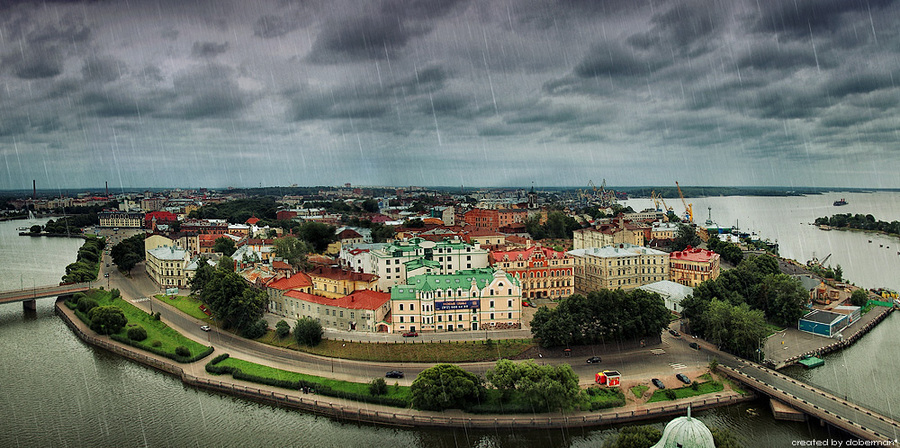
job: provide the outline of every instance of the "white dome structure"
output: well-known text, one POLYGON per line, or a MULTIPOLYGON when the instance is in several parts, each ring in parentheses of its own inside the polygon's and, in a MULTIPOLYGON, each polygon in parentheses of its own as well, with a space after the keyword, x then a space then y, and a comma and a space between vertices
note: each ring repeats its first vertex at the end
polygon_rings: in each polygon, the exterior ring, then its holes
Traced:
POLYGON ((687 416, 676 418, 667 424, 665 428, 661 440, 650 448, 715 448, 715 443, 711 432, 702 421, 690 417, 690 409, 688 407, 687 416))

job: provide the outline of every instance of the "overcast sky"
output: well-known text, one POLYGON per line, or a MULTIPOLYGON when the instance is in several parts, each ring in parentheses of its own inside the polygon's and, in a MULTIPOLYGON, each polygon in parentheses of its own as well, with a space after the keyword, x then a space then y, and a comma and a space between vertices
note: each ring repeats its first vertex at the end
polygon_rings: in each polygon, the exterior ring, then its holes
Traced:
POLYGON ((625 0, 489 1, 349 1, 165 0, 34 2, 0 0, 0 189, 28 189, 35 178, 39 188, 128 187, 209 187, 275 185, 353 185, 581 186, 606 180, 609 185, 736 185, 900 187, 900 35, 900 5, 890 0, 686 1, 625 0))

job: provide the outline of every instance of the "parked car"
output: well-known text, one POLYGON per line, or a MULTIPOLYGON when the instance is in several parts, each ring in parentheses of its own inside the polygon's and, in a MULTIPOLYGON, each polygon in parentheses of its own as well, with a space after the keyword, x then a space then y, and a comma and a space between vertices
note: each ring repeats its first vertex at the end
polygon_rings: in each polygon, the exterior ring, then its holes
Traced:
POLYGON ((597 356, 595 356, 587 359, 587 363, 591 363, 592 364, 601 362, 601 358, 597 356))
POLYGON ((109 273, 105 273, 104 276, 105 277, 109 277, 109 273))
POLYGON ((665 389, 665 386, 662 381, 656 378, 653 378, 651 381, 655 387, 656 387, 659 389, 665 389))
POLYGON ((419 333, 415 332, 406 332, 402 334, 402 337, 417 337, 419 333))
POLYGON ((679 332, 673 329, 669 329, 669 333, 674 337, 676 338, 680 338, 681 336, 679 332))
POLYGON ((691 342, 689 345, 689 347, 696 350, 700 350, 700 349, 699 345, 695 342, 691 342))
POLYGON ((385 375, 386 378, 403 378, 404 376, 403 372, 395 370, 391 370, 393 371, 388 371, 385 375))
POLYGON ((679 373, 677 375, 676 373, 676 378, 682 382, 687 385, 691 384, 691 381, 685 374, 679 373))
POLYGON ((208 332, 211 330, 210 326, 206 325, 204 325, 199 328, 203 331, 208 332))

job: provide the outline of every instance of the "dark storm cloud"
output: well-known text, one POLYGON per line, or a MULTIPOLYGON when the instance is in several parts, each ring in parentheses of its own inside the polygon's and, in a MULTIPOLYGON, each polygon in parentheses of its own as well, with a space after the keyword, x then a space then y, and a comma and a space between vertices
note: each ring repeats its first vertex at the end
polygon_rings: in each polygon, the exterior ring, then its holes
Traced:
POLYGON ((422 93, 434 92, 442 89, 449 78, 449 74, 443 67, 437 66, 430 66, 420 70, 416 70, 415 74, 390 85, 390 89, 402 95, 416 95, 422 93))
POLYGON ((752 68, 760 70, 791 70, 806 67, 815 67, 819 65, 826 68, 833 66, 824 56, 818 60, 817 59, 811 48, 799 49, 790 49, 783 47, 776 47, 769 44, 767 45, 760 45, 752 49, 746 54, 738 59, 737 64, 740 68, 752 68))
POLYGON ((280 16, 270 15, 266 15, 258 18, 253 27, 253 31, 255 36, 268 39, 282 36, 301 27, 301 23, 293 18, 287 18, 280 16))
POLYGON ((102 57, 96 56, 85 59, 82 69, 83 80, 87 82, 94 81, 104 83, 112 82, 118 79, 126 69, 124 63, 113 58, 109 57, 102 57))
POLYGON ((696 1, 688 1, 673 4, 671 8, 653 16, 651 22, 653 26, 646 33, 637 33, 628 40, 639 48, 648 49, 655 46, 663 46, 679 54, 690 54, 695 56, 710 51, 714 44, 711 40, 720 29, 720 22, 724 14, 718 2, 696 1))
POLYGON ((239 87, 234 77, 234 70, 223 66, 212 65, 180 74, 174 78, 173 101, 167 105, 158 115, 172 118, 193 119, 234 117, 251 103, 251 97, 239 87))
POLYGON ((824 32, 829 33, 839 29, 846 15, 852 13, 871 14, 879 15, 883 9, 895 5, 895 0, 778 0, 780 1, 759 2, 762 14, 755 19, 754 29, 757 31, 783 33, 795 36, 809 36, 811 32, 824 32))
POLYGON ((825 87, 825 91, 830 95, 837 97, 843 97, 848 95, 873 92, 878 90, 891 88, 895 87, 894 81, 890 73, 854 73, 843 76, 837 76, 830 80, 825 87))
POLYGON ((228 50, 229 46, 228 42, 219 43, 211 42, 195 42, 192 47, 192 56, 200 58, 208 58, 217 56, 224 53, 228 50))
POLYGON ((667 62, 660 60, 638 51, 628 51, 616 42, 607 42, 594 45, 574 70, 574 74, 582 78, 607 77, 632 79, 636 77, 646 76, 650 72, 665 66, 667 62))
POLYGON ((5 68, 19 78, 29 80, 33 79, 52 78, 62 73, 65 56, 61 52, 56 46, 40 45, 32 46, 28 53, 12 53, 7 55, 0 60, 5 68))

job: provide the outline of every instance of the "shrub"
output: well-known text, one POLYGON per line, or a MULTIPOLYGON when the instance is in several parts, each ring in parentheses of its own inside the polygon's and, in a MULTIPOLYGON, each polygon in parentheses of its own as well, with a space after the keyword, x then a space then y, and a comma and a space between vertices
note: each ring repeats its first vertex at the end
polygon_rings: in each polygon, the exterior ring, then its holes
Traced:
POLYGON ((672 400, 676 399, 677 395, 675 391, 672 389, 668 389, 664 391, 664 395, 670 400, 672 400))
POLYGON ((90 328, 96 332, 105 335, 118 333, 127 323, 127 319, 121 309, 115 306, 97 306, 91 310, 88 315, 90 318, 90 328))
POLYGON ((175 350, 175 354, 182 357, 188 357, 190 356, 190 352, 188 348, 184 346, 178 346, 175 350))
POLYGON ((320 323, 312 318, 304 317, 298 320, 294 330, 294 334, 296 341, 300 344, 310 346, 316 346, 321 342, 324 331, 320 323))
POLYGON ((161 313, 159 312, 157 312, 153 314, 153 318, 158 321, 161 319, 161 313))
POLYGON ((113 300, 114 300, 121 297, 120 292, 118 289, 114 288, 110 290, 110 299, 113 300))
POLYGON ((264 319, 260 319, 246 327, 242 332, 242 336, 249 339, 256 339, 265 335, 268 328, 267 323, 264 319))
POLYGON ((98 306, 97 301, 82 294, 82 295, 77 301, 78 310, 84 313, 88 313, 94 308, 98 306))
POLYGON ((152 348, 153 347, 155 347, 157 348, 162 346, 162 342, 157 340, 156 340, 151 343, 152 348))
POLYGON ((213 364, 214 365, 219 363, 229 358, 231 356, 227 353, 223 353, 211 360, 209 364, 213 364))
POLYGON ((276 323, 275 330, 276 334, 279 338, 283 338, 287 337, 290 333, 290 326, 285 320, 281 320, 276 323))
POLYGON ((135 341, 144 341, 147 337, 147 331, 143 327, 138 326, 127 329, 127 334, 128 338, 135 341))
POLYGON ((78 292, 73 295, 73 299, 72 300, 77 303, 81 298, 88 297, 82 292, 78 292))
POLYGON ((372 380, 369 384, 369 393, 374 396, 385 395, 388 393, 387 387, 388 387, 384 379, 379 377, 372 380))
POLYGON ((700 383, 696 381, 694 381, 690 386, 692 390, 697 391, 699 390, 700 383))

